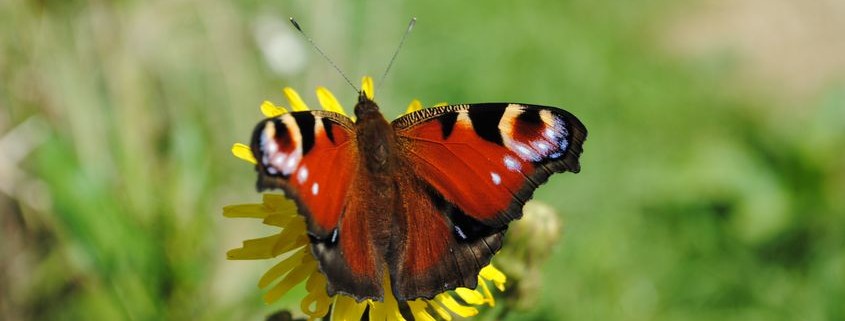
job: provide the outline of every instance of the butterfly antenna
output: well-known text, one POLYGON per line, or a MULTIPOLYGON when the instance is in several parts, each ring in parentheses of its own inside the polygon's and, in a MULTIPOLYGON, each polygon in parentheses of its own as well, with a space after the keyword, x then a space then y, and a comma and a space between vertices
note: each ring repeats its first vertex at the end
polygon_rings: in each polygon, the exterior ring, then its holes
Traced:
POLYGON ((407 37, 412 30, 416 22, 416 17, 413 17, 410 21, 406 30, 401 39, 399 44, 393 54, 384 73, 378 83, 378 89, 383 84, 386 77, 393 64, 399 53, 407 37))
POLYGON ((356 92, 360 92, 360 91, 341 70, 315 43, 302 29, 296 20, 292 17, 289 17, 290 21, 292 24, 311 45, 344 79, 356 92))

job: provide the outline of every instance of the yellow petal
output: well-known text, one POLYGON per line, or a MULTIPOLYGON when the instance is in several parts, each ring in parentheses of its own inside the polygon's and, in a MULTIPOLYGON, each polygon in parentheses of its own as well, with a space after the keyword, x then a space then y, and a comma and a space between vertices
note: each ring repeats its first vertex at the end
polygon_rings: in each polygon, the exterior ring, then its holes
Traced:
POLYGON ((238 158, 253 164, 257 163, 249 146, 239 143, 233 145, 231 150, 234 156, 238 158))
POLYGON ((408 106, 405 112, 407 115, 407 113, 411 113, 422 109, 422 105, 420 101, 416 99, 415 99, 411 101, 411 102, 408 106))
POLYGON ((243 241, 241 248, 231 250, 227 252, 227 259, 232 260, 242 260, 265 259, 273 257, 272 250, 279 238, 279 234, 271 236, 243 241))
MULTIPOLYGON (((345 321, 346 317, 345 315, 352 306, 352 302, 354 301, 343 295, 335 295, 334 297, 331 316, 330 316, 329 320, 338 321, 345 321)), ((360 321, 360 315, 359 318, 360 321)))
POLYGON ((297 213, 295 203, 292 201, 287 199, 284 195, 280 194, 264 193, 262 199, 263 205, 267 207, 269 210, 274 211, 280 213, 288 213, 294 215, 297 213))
POLYGON ((266 219, 272 216, 293 217, 297 216, 296 204, 284 198, 284 196, 276 194, 265 194, 263 204, 246 204, 228 205, 223 208, 223 213, 224 217, 237 218, 247 217, 248 218, 257 218, 266 219))
POLYGON ((291 271, 294 267, 302 262, 302 258, 308 253, 307 247, 295 252, 290 256, 267 270, 261 278, 258 284, 259 288, 264 288, 277 279, 291 271))
POLYGON ((326 292, 327 280, 319 270, 315 269, 306 282, 306 288, 308 292, 306 296, 301 302, 300 306, 301 310, 311 318, 317 318, 325 316, 328 312, 330 303, 331 301, 326 292), (309 309, 313 305, 315 309, 309 309))
POLYGON ((285 244, 281 243, 277 243, 277 247, 274 247, 272 254, 273 256, 277 256, 304 246, 308 244, 309 240, 307 235, 300 235, 295 241, 285 244))
POLYGON ((324 316, 328 313, 329 309, 329 298, 312 293, 308 293, 302 300, 300 303, 300 308, 305 314, 309 316, 309 320, 315 320, 324 316), (312 304, 314 307, 313 311, 311 308, 312 304))
POLYGON ((319 270, 315 270, 309 278, 306 284, 306 291, 313 292, 328 297, 326 289, 327 283, 327 279, 319 270))
POLYGON ((485 303, 484 296, 477 291, 466 288, 455 288, 455 293, 465 302, 472 305, 480 305, 485 303))
POLYGON ((368 99, 369 98, 371 101, 374 97, 374 91, 373 80, 372 78, 368 76, 364 76, 362 79, 362 90, 368 99))
POLYGON ((387 320, 405 320, 401 314, 398 307, 398 303, 395 297, 393 296, 388 272, 384 274, 383 280, 384 298, 383 302, 377 302, 370 300, 370 315, 369 313, 370 320, 376 321, 387 320))
POLYGON ((369 312, 369 320, 374 321, 384 321, 388 320, 387 317, 387 309, 384 302, 380 302, 368 301, 370 307, 369 312))
POLYGON ((278 227, 285 228, 287 224, 291 222, 291 221, 295 216, 290 215, 286 215, 272 214, 274 215, 269 215, 264 219, 262 223, 266 225, 274 226, 278 227))
POLYGON ((384 302, 379 302, 369 301, 371 302, 369 314, 369 320, 374 321, 407 321, 401 314, 398 309, 398 305, 384 302))
POLYGON ((505 274, 500 271, 491 264, 482 269, 479 275, 485 279, 493 281, 496 287, 501 291, 505 291, 505 286, 506 278, 505 274))
POLYGON ((452 297, 446 293, 442 293, 434 297, 436 302, 440 303, 447 309, 464 318, 476 315, 478 314, 478 310, 473 307, 464 306, 459 303, 452 297))
POLYGON ((331 318, 332 321, 359 321, 361 318, 367 306, 366 301, 362 302, 356 302, 353 298, 343 295, 335 295, 335 302, 331 318))
POLYGON ((335 112, 346 115, 344 110, 334 95, 328 90, 324 87, 321 86, 317 88, 316 93, 320 104, 324 110, 335 112))
POLYGON ((290 272, 270 290, 263 296, 266 303, 271 303, 277 300, 295 286, 300 283, 317 268, 316 261, 311 261, 311 262, 299 265, 290 272))
POLYGON ((427 304, 425 302, 418 300, 415 301, 411 301, 407 302, 408 305, 411 311, 414 316, 414 320, 421 321, 419 320, 426 321, 435 321, 437 320, 426 311, 427 304))
POLYGON ((449 312, 449 311, 445 309, 439 304, 434 301, 427 301, 428 305, 444 320, 446 321, 450 321, 452 320, 452 316, 449 312))
POLYGON ((278 234, 279 236, 276 243, 272 249, 272 254, 275 256, 285 252, 289 250, 300 238, 305 237, 305 223, 301 220, 294 220, 288 224, 287 228, 283 229, 281 233, 278 234))
POLYGON ((260 107, 262 114, 269 118, 275 117, 279 116, 288 112, 285 108, 281 106, 277 106, 269 101, 264 101, 260 107))
POLYGON ((446 102, 440 102, 436 104, 432 107, 439 107, 446 106, 449 104, 446 102))
POLYGON ((257 204, 241 204, 239 205, 231 205, 223 207, 223 213, 224 217, 235 218, 259 218, 263 219, 272 213, 268 211, 263 205, 257 204))
POLYGON ((283 90, 283 93, 290 103, 293 111, 306 111, 310 109, 307 106, 296 91, 289 87, 285 87, 283 90))
POLYGON ((487 281, 480 277, 478 279, 479 285, 485 298, 485 302, 491 307, 495 307, 495 299, 489 289, 487 283, 487 281))
MULTIPOLYGON (((282 235, 290 234, 294 236, 303 235, 307 234, 305 233, 306 225, 304 219, 301 217, 294 217, 279 234, 282 235)), ((289 237, 291 241, 297 239, 294 237, 289 237)))

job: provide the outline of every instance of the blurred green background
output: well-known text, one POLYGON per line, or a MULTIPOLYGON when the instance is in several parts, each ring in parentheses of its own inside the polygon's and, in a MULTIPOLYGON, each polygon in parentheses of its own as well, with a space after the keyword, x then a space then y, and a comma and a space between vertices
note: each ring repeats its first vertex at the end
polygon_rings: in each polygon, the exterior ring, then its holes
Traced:
POLYGON ((428 105, 440 102, 515 101, 564 107, 581 118, 590 131, 579 175, 557 175, 536 194, 559 212, 564 231, 541 268, 542 282, 535 305, 508 315, 508 320, 845 320, 845 70, 844 7, 837 1, 740 0, 536 1, 394 1, 0 0, 0 320, 261 320, 277 309, 299 307, 295 297, 267 307, 255 283, 272 261, 225 261, 225 251, 248 239, 276 232, 253 221, 223 219, 222 205, 259 202, 251 166, 230 156, 231 143, 244 142, 260 117, 258 105, 266 98, 286 106, 280 88, 294 86, 312 106, 317 106, 313 90, 318 84, 331 88, 348 110, 356 95, 286 22, 292 15, 355 82, 364 75, 380 76, 410 17, 420 19, 385 82, 377 84, 377 99, 389 118, 399 115, 413 97, 428 105))

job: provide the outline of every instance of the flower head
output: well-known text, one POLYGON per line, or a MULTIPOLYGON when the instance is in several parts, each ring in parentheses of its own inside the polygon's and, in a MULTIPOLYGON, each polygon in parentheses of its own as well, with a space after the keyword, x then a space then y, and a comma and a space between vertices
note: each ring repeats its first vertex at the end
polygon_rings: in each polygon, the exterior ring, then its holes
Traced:
MULTIPOLYGON (((422 299, 399 303, 391 292, 388 276, 384 279, 385 296, 383 301, 365 300, 358 302, 352 297, 340 294, 329 297, 326 290, 327 280, 318 268, 318 263, 311 253, 304 219, 297 212, 295 204, 280 194, 264 194, 262 203, 224 206, 224 216, 262 219, 264 224, 280 228, 279 233, 264 237, 244 241, 241 248, 230 250, 226 257, 233 260, 280 259, 279 263, 269 269, 259 280, 259 287, 268 290, 264 295, 265 302, 271 303, 277 300, 298 284, 305 282, 307 294, 301 301, 300 309, 312 320, 326 316, 331 309, 331 320, 360 320, 367 310, 369 320, 405 320, 407 316, 417 320, 435 320, 435 316, 445 320, 452 320, 453 316, 468 317, 479 313, 475 306, 484 305, 495 306, 495 301, 488 285, 493 284, 499 291, 504 291, 505 275, 490 264, 479 272, 477 289, 460 288, 439 294, 430 300, 422 299), (462 302, 456 300, 456 295, 462 302)), ((322 87, 317 88, 317 97, 323 109, 344 114, 344 110, 332 93, 322 87)), ((282 90, 293 111, 309 110, 307 106, 296 91, 288 87, 282 90)), ((256 161, 249 147, 243 144, 235 144, 231 151, 237 157, 255 165, 256 161)), ((266 117, 275 117, 288 112, 285 108, 266 101, 259 107, 266 117)), ((362 88, 366 96, 371 99, 374 95, 372 79, 364 76, 362 88)), ((415 99, 408 107, 407 113, 422 109, 422 104, 415 99)))

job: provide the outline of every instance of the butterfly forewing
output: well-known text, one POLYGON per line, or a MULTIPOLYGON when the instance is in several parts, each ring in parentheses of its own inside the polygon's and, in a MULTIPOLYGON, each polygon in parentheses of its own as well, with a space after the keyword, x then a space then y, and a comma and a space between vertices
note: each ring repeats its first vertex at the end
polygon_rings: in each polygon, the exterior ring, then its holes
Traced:
POLYGON ((416 173, 425 180, 448 200, 473 218, 492 226, 502 226, 521 215, 522 204, 531 198, 533 191, 553 173, 567 171, 578 172, 580 168, 578 160, 587 131, 579 120, 567 112, 553 107, 519 104, 491 103, 487 104, 459 105, 431 108, 407 115, 393 122, 397 133, 403 140, 407 157, 413 160, 416 173))
POLYGON ((260 174, 257 185, 259 190, 282 188, 288 197, 296 200, 301 213, 307 217, 311 229, 321 236, 328 236, 337 225, 358 161, 355 154, 353 125, 349 119, 339 114, 323 111, 307 111, 290 113, 266 120, 258 124, 253 134, 252 149, 258 162, 256 167, 260 174))

